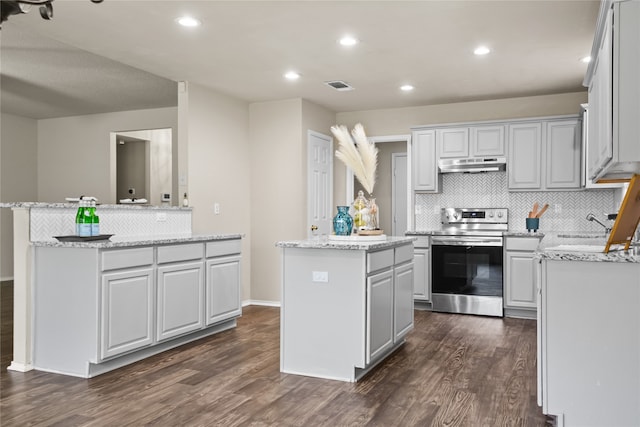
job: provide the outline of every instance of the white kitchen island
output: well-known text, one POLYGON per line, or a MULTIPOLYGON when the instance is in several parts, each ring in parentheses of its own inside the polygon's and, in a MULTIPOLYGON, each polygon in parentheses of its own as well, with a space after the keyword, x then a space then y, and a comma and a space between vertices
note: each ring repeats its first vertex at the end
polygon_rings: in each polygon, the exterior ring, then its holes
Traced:
POLYGON ((186 234, 178 236, 112 238, 112 240, 72 242, 33 241, 33 368, 39 370, 89 378, 189 342, 236 326, 236 320, 242 313, 240 283, 241 235, 197 235, 186 234))
POLYGON ((557 426, 640 426, 640 247, 628 252, 602 253, 603 243, 599 253, 591 251, 592 247, 566 245, 545 249, 536 255, 539 261, 538 355, 538 400, 545 414, 557 416, 557 426))
POLYGON ((282 372, 330 379, 355 382, 404 343, 404 336, 413 329, 413 237, 389 237, 382 241, 320 241, 316 240, 277 242, 282 249, 281 343, 280 366, 282 372))

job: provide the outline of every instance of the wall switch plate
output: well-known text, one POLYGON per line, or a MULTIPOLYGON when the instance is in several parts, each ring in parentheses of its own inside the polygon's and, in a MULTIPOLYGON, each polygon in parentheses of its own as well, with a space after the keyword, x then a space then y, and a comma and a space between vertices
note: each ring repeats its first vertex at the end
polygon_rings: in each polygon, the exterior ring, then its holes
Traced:
POLYGON ((167 212, 160 212, 156 213, 156 221, 159 222, 165 222, 167 218, 166 213, 167 212))
POLYGON ((214 214, 219 215, 220 213, 220 204, 216 202, 215 204, 214 202, 214 214))
POLYGON ((328 272, 324 271, 312 271, 312 281, 315 282, 328 282, 328 272))

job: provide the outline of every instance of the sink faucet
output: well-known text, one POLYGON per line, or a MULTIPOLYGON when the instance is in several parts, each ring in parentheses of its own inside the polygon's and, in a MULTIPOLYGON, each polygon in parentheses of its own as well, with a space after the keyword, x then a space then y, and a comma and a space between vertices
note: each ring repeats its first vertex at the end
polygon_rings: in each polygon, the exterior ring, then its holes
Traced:
POLYGON ((605 228, 605 233, 609 233, 611 232, 611 228, 602 223, 601 221, 597 219, 593 213, 588 213, 587 217, 585 218, 589 221, 594 221, 596 222, 605 228))

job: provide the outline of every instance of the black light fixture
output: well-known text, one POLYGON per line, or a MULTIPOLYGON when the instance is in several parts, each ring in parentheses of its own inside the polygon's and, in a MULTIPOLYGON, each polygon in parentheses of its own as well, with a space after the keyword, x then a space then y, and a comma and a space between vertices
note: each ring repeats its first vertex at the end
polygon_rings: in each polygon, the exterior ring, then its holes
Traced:
MULTIPOLYGON (((39 11, 42 18, 49 21, 53 16, 53 8, 52 4, 54 0, 0 0, 0 23, 6 21, 10 16, 29 12, 32 6, 39 6, 39 11)), ((100 3, 104 0, 89 0, 93 3, 100 3)))

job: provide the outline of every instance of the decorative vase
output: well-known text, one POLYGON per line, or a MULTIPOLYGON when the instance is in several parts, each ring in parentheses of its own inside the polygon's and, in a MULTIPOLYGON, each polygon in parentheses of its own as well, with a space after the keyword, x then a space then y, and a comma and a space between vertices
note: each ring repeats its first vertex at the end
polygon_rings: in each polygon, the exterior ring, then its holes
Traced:
POLYGON ((367 229, 374 230, 379 230, 379 218, 378 207, 376 203, 376 199, 370 196, 369 203, 369 228, 367 229))
POLYGON ((369 215, 369 202, 365 199, 363 191, 358 191, 358 195, 353 203, 354 217, 354 225, 356 230, 363 230, 368 229, 369 215))
POLYGON ((347 236, 351 235, 353 225, 353 221, 352 217, 348 214, 349 206, 337 206, 337 213, 333 219, 333 226, 335 234, 339 236, 347 236))

